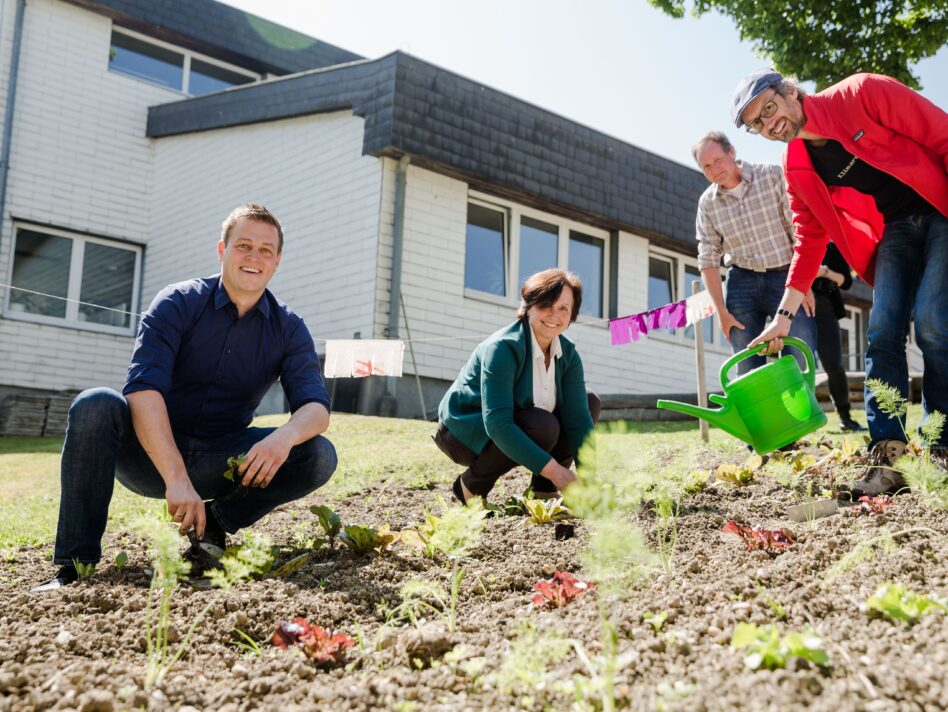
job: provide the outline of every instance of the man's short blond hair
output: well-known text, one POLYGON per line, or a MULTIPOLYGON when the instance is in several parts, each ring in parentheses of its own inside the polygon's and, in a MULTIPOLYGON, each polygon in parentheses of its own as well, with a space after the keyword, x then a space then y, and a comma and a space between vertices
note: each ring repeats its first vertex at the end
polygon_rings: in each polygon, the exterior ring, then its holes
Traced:
POLYGON ((248 203, 233 209, 222 224, 220 240, 227 246, 230 236, 230 231, 239 220, 248 219, 269 224, 275 227, 278 233, 278 253, 282 252, 284 238, 282 226, 276 217, 265 206, 255 203, 248 203))

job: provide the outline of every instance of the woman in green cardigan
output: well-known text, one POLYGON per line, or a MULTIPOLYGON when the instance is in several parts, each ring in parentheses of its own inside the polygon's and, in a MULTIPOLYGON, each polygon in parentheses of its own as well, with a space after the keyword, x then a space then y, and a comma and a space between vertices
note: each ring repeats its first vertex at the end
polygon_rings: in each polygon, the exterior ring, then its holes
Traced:
POLYGON ((531 487, 538 497, 553 497, 576 479, 570 467, 598 418, 601 404, 597 396, 586 391, 583 367, 574 343, 562 334, 579 314, 582 297, 582 283, 575 274, 551 268, 528 277, 521 290, 522 299, 517 321, 480 342, 439 405, 439 426, 433 440, 452 461, 467 468, 453 484, 453 493, 462 504, 472 496, 485 497, 500 477, 518 464, 533 473, 531 487))

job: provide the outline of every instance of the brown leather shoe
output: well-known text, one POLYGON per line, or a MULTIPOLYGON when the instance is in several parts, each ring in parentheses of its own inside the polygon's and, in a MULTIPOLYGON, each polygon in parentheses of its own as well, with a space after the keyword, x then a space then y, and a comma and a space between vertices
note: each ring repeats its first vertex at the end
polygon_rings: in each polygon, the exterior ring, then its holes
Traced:
POLYGON ((857 501, 861 496, 875 496, 881 494, 894 494, 907 492, 908 488, 902 475, 893 468, 894 463, 904 454, 907 446, 905 442, 897 440, 884 440, 876 443, 871 449, 867 459, 867 465, 860 478, 851 486, 850 495, 853 501, 857 501))

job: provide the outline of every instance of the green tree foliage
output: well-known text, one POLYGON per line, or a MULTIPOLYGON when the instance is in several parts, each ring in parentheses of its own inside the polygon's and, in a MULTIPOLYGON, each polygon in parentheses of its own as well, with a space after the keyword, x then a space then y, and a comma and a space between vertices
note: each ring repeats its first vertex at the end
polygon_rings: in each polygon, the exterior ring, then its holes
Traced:
MULTIPOLYGON (((694 0, 692 14, 698 17, 714 10, 734 20, 742 40, 750 40, 759 54, 771 61, 777 70, 804 80, 814 81, 819 90, 857 72, 873 72, 889 75, 916 89, 920 87, 918 79, 909 69, 919 61, 934 54, 948 42, 948 0, 768 0, 694 0)), ((682 18, 686 10, 686 0, 648 0, 649 4, 676 18, 682 18)))

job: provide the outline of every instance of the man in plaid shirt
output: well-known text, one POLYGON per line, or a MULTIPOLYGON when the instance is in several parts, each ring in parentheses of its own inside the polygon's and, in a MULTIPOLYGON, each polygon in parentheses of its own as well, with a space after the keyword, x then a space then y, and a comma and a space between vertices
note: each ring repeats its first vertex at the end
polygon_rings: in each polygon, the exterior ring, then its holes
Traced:
MULTIPOLYGON (((692 147, 693 156, 711 184, 699 200, 696 229, 699 246, 698 262, 704 281, 717 310, 722 331, 735 352, 743 350, 754 336, 762 331, 767 320, 775 316, 779 307, 793 253, 794 235, 783 172, 779 166, 747 163, 735 160, 735 149, 722 132, 709 132, 692 147), (728 269, 726 300, 723 294, 719 269, 722 259, 728 269)), ((815 350, 816 332, 811 293, 807 302, 792 316, 790 335, 800 338, 815 350)), ((757 356, 744 360, 737 367, 742 374, 764 363, 764 357, 757 356)), ((806 367, 801 354, 797 354, 802 367, 806 367)))

